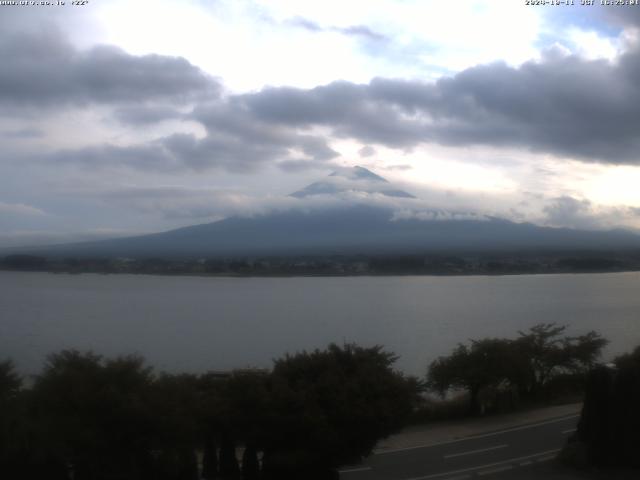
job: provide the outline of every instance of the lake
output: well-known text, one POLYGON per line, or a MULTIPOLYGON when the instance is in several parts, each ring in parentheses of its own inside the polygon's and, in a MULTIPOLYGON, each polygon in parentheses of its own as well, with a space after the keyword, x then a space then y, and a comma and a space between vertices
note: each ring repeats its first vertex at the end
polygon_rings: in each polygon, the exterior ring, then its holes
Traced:
POLYGON ((606 359, 640 344, 640 273, 446 277, 413 276, 381 277, 225 278, 208 277, 30 273, 0 272, 0 358, 11 357, 22 373, 38 372, 46 355, 64 348, 89 349, 105 355, 139 353, 160 370, 197 372, 249 367, 270 367, 272 359, 291 352, 325 346, 329 343, 355 342, 364 346, 380 344, 401 356, 396 366, 407 373, 423 375, 430 360, 448 353, 458 343, 473 338, 516 336, 518 331, 544 321, 569 325, 568 334, 580 334, 595 329, 612 342, 606 349, 606 359))

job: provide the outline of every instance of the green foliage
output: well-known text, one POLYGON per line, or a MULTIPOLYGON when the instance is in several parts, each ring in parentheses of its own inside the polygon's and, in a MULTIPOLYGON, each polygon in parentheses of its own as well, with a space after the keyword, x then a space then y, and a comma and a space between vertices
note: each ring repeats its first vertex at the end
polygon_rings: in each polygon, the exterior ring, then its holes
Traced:
POLYGON ((616 366, 620 369, 627 368, 631 369, 636 368, 640 369, 640 346, 638 346, 630 353, 624 354, 617 357, 614 362, 616 366))
POLYGON ((520 336, 515 343, 516 347, 522 358, 522 364, 528 364, 524 374, 518 381, 519 388, 524 394, 536 395, 554 375, 565 372, 584 374, 594 365, 608 341, 604 339, 595 331, 576 337, 560 337, 566 331, 566 326, 558 326, 552 323, 535 325, 527 333, 519 332, 520 336))
POLYGON ((479 396, 483 389, 516 389, 520 396, 534 398, 555 378, 561 375, 580 375, 585 373, 594 365, 607 341, 594 331, 578 337, 561 336, 566 330, 566 326, 558 326, 552 323, 542 323, 532 327, 526 332, 519 332, 519 337, 515 340, 498 338, 478 340, 472 340, 469 346, 460 343, 449 356, 439 358, 430 364, 427 375, 427 384, 431 390, 444 394, 451 389, 463 389, 468 391, 470 401, 469 410, 474 415, 481 411, 479 396))
POLYGON ((50 356, 30 389, 24 389, 10 362, 0 363, 0 398, 4 404, 0 417, 0 475, 11 474, 8 478, 69 480, 72 474, 75 480, 175 480, 261 478, 333 478, 335 466, 369 453, 377 440, 398 429, 412 411, 417 391, 417 382, 391 370, 396 357, 378 347, 366 349, 352 345, 341 347, 333 345, 326 350, 287 356, 275 362, 274 371, 241 371, 223 374, 211 372, 203 375, 154 373, 141 358, 134 356, 107 359, 89 352, 66 350, 50 356), (203 453, 203 472, 198 472, 196 451, 203 453), (244 447, 242 466, 238 462, 236 446, 244 447))
POLYGON ((6 360, 1 362, 0 363, 0 403, 5 402, 16 397, 19 392, 22 385, 22 379, 15 371, 15 366, 11 360, 6 360))
POLYGON ((632 352, 618 357, 612 366, 594 368, 589 374, 582 413, 578 426, 577 435, 572 440, 571 450, 580 451, 589 463, 596 466, 631 467, 640 468, 640 439, 638 435, 640 428, 640 412, 638 408, 640 401, 640 346, 632 352))
POLYGON ((342 347, 330 345, 327 350, 301 353, 276 361, 272 377, 272 411, 279 422, 273 426, 265 451, 268 464, 275 469, 287 470, 288 464, 306 465, 309 471, 325 466, 333 467, 356 460, 370 453, 376 442, 400 428, 411 413, 417 397, 417 381, 406 378, 391 368, 396 358, 393 354, 383 351, 382 347, 363 348, 350 344, 342 347))
POLYGON ((21 407, 19 400, 22 384, 22 380, 16 372, 13 364, 9 359, 0 363, 0 475, 5 474, 17 473, 17 469, 14 460, 19 453, 17 448, 23 437, 22 425, 16 420, 19 418, 21 407))
POLYGON ((513 376, 512 372, 515 350, 511 341, 502 339, 472 340, 470 346, 459 344, 449 357, 440 357, 430 365, 428 373, 428 385, 433 389, 444 395, 450 388, 460 388, 468 391, 470 398, 469 413, 480 413, 479 396, 481 389, 491 386, 496 386, 513 376))
POLYGON ((74 351, 63 351, 48 358, 43 372, 35 381, 31 399, 35 417, 41 429, 41 447, 61 464, 70 464, 74 470, 76 479, 99 479, 140 469, 148 463, 154 419, 148 408, 152 378, 151 372, 139 357, 123 357, 106 361, 94 354, 74 351))

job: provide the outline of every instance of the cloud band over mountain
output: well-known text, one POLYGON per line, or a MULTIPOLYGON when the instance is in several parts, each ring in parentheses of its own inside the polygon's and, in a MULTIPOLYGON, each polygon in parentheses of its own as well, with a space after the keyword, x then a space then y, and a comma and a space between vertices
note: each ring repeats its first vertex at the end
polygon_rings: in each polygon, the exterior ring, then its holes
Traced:
POLYGON ((64 152, 69 159, 98 159, 102 150, 117 164, 154 166, 146 157, 154 156, 160 169, 166 163, 164 156, 173 156, 175 164, 191 168, 220 167, 240 171, 265 162, 305 160, 323 162, 339 155, 329 145, 332 139, 347 139, 404 150, 427 142, 451 146, 483 145, 518 147, 586 161, 620 164, 638 164, 640 141, 636 131, 640 121, 640 49, 635 44, 615 62, 587 59, 551 51, 540 61, 530 61, 517 68, 498 63, 474 67, 434 82, 378 78, 365 85, 342 81, 310 89, 280 87, 247 94, 221 94, 221 84, 184 59, 157 55, 134 56, 112 47, 98 47, 81 52, 54 34, 43 37, 8 35, 0 43, 0 103, 9 107, 26 105, 34 109, 58 105, 82 105, 94 103, 114 106, 113 119, 134 126, 178 118, 194 121, 206 127, 206 136, 170 135, 145 146, 114 149, 102 145, 85 152, 64 152), (196 106, 190 113, 180 113, 174 108, 147 105, 146 101, 159 99, 171 104, 196 106), (40 47, 45 40, 49 48, 40 47), (323 134, 312 133, 323 128, 323 134))

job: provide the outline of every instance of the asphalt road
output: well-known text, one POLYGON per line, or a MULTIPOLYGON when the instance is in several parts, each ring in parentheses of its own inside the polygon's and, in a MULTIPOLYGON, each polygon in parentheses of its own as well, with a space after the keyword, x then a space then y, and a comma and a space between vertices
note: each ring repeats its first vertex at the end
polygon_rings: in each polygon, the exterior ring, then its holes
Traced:
POLYGON ((552 460, 565 443, 567 438, 575 429, 579 416, 573 415, 531 424, 443 443, 387 451, 370 456, 362 465, 340 470, 340 479, 345 480, 461 480, 476 478, 504 477, 503 472, 512 471, 515 479, 515 469, 522 468, 552 460))

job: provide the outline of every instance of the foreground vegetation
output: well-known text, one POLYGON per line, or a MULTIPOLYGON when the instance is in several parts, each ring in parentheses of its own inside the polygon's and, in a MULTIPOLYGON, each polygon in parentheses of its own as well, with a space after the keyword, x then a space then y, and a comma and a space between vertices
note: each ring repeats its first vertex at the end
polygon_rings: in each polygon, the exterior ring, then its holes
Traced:
POLYGON ((532 326, 527 332, 519 332, 518 338, 489 338, 470 341, 469 345, 459 344, 449 356, 441 357, 430 364, 426 382, 430 389, 443 395, 456 388, 466 391, 468 399, 468 413, 474 415, 483 413, 487 410, 512 410, 522 403, 536 403, 547 402, 563 394, 583 395, 586 373, 596 364, 607 341, 594 331, 575 337, 564 335, 566 328, 549 322, 532 326))
POLYGON ((369 453, 377 441, 401 428, 414 408, 418 392, 417 382, 394 371, 391 367, 396 358, 379 347, 369 348, 330 345, 326 350, 287 356, 276 361, 271 372, 244 371, 227 374, 156 374, 138 356, 106 359, 91 353, 64 351, 50 356, 31 387, 26 388, 9 361, 0 364, 0 478, 43 480, 171 480, 222 479, 314 479, 337 478, 335 467, 358 460, 369 453))
POLYGON ((378 441, 410 422, 430 417, 425 412, 434 404, 421 394, 427 391, 443 394, 464 391, 467 416, 514 409, 523 404, 542 404, 563 393, 582 395, 588 377, 587 398, 579 433, 580 446, 591 455, 604 455, 602 463, 619 461, 607 446, 615 445, 629 459, 639 458, 626 445, 636 440, 640 419, 625 420, 640 400, 640 349, 616 360, 619 371, 614 378, 595 365, 607 341, 594 331, 575 337, 565 336, 566 327, 540 323, 514 339, 489 338, 458 345, 451 353, 432 362, 424 382, 401 374, 392 368, 396 357, 381 347, 364 348, 351 344, 285 356, 275 361, 272 371, 248 370, 223 373, 185 374, 157 373, 138 356, 106 358, 91 353, 66 350, 49 356, 41 372, 26 386, 10 361, 0 362, 0 478, 67 480, 95 480, 300 479, 334 479, 337 466, 357 462, 370 453, 378 441))
POLYGON ((618 357, 612 365, 598 367, 591 371, 588 378, 583 410, 576 433, 572 437, 562 453, 562 458, 565 462, 578 467, 613 467, 640 468, 640 385, 640 345, 633 352, 618 357))

